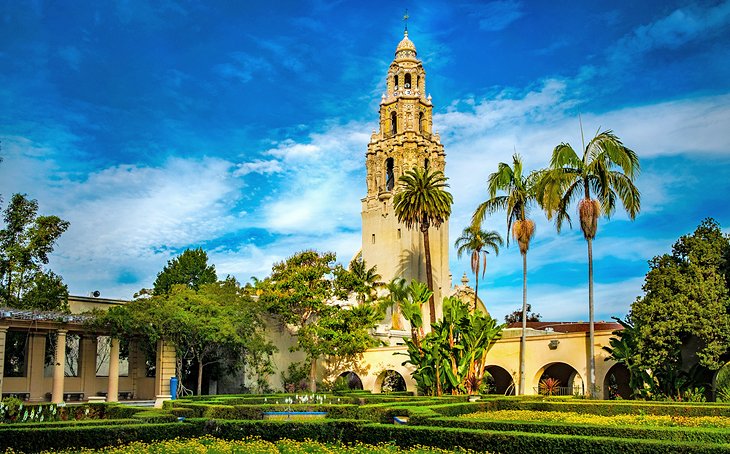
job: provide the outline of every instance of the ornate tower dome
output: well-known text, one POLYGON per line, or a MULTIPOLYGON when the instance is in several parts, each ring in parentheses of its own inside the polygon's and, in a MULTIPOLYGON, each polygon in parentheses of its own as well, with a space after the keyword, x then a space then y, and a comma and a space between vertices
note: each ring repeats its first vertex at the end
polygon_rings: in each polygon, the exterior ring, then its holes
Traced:
POLYGON ((397 46, 395 54, 396 60, 409 59, 416 60, 417 53, 416 48, 414 44, 408 37, 408 32, 407 29, 404 33, 404 37, 397 46))

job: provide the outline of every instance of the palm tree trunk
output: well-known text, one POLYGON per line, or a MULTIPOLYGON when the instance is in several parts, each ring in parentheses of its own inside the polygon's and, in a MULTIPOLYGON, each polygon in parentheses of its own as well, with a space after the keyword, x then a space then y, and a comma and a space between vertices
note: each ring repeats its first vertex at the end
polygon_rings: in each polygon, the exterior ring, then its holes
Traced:
POLYGON ((520 348, 520 358, 519 381, 519 395, 525 395, 525 362, 526 340, 526 330, 527 292, 527 267, 526 252, 522 254, 523 260, 523 295, 522 318, 522 328, 520 348))
POLYGON ((479 269, 477 267, 477 271, 475 275, 475 292, 474 307, 474 311, 476 314, 478 303, 478 281, 479 283, 478 277, 479 273, 479 269))
MULTIPOLYGON (((423 230, 424 246, 425 257, 426 267, 426 273, 427 285, 429 289, 434 292, 433 280, 430 249, 429 235, 428 228, 423 230)), ((429 300, 430 324, 432 325, 436 323, 435 304, 435 300, 433 292, 429 300)))
POLYGON ((588 390, 588 396, 592 397, 595 391, 595 350, 594 327, 594 309, 593 276, 592 249, 592 238, 587 238, 588 252, 589 298, 589 351, 588 390))

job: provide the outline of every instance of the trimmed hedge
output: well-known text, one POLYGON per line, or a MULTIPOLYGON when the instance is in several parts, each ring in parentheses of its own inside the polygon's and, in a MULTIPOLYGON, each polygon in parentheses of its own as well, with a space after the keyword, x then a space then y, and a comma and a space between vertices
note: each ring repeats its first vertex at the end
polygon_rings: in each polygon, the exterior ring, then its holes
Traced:
POLYGON ((360 421, 324 420, 308 422, 258 421, 198 421, 205 432, 221 438, 239 439, 254 435, 269 441, 285 438, 299 440, 310 439, 318 441, 337 441, 345 443, 364 442, 373 444, 382 443, 393 443, 402 447, 424 445, 450 449, 457 446, 478 451, 521 453, 577 453, 624 454, 629 450, 632 454, 655 453, 703 453, 730 452, 730 447, 712 443, 675 442, 671 441, 631 439, 627 440, 605 437, 506 432, 440 427, 402 426, 376 424, 360 421))
POLYGON ((604 437, 539 434, 516 432, 503 432, 440 427, 426 427, 390 426, 369 424, 361 427, 358 434, 360 440, 375 444, 382 442, 392 442, 399 446, 406 447, 418 445, 425 445, 449 449, 457 446, 478 451, 545 454, 564 453, 620 454, 629 452, 633 454, 656 453, 730 453, 730 446, 716 444, 681 442, 672 442, 656 440, 626 440, 604 437))
POLYGON ((605 426, 592 424, 564 424, 553 422, 475 420, 459 418, 437 418, 429 420, 429 426, 475 429, 493 431, 515 432, 608 437, 636 439, 647 439, 698 442, 703 443, 730 443, 730 430, 718 428, 670 427, 605 426))
POLYGON ((99 448, 139 441, 149 442, 180 437, 194 437, 202 435, 201 426, 181 423, 167 423, 161 424, 144 423, 140 424, 112 425, 81 425, 69 427, 29 427, 15 428, 2 432, 0 439, 0 447, 4 450, 9 448, 27 453, 85 447, 90 448, 99 448))

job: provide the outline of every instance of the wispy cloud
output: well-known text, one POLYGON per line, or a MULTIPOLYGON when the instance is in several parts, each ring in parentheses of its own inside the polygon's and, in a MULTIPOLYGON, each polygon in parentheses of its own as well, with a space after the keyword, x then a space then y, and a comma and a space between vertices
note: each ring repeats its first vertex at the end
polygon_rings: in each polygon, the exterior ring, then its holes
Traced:
POLYGON ((497 32, 506 28, 524 15, 521 2, 513 0, 499 0, 486 3, 470 4, 467 6, 470 10, 470 15, 477 19, 480 29, 490 32, 497 32))
POLYGON ((726 31, 730 26, 730 2, 726 1, 721 3, 709 6, 690 5, 673 11, 666 16, 637 28, 630 34, 619 40, 609 51, 609 58, 617 63, 628 63, 638 56, 654 50, 667 49, 677 49, 693 41, 704 41, 712 39, 719 33, 726 31))
POLYGON ((259 56, 243 52, 236 52, 230 55, 230 61, 214 66, 214 72, 226 79, 232 79, 242 83, 250 82, 253 78, 259 75, 269 75, 274 67, 265 59, 259 56))

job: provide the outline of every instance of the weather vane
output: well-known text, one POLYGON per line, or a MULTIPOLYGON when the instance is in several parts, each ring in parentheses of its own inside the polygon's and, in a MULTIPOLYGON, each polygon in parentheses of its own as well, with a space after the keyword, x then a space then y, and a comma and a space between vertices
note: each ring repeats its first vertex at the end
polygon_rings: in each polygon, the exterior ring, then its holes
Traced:
POLYGON ((405 29, 404 29, 407 34, 408 30, 408 20, 409 18, 408 11, 406 8, 403 18, 403 20, 405 24, 405 29))

